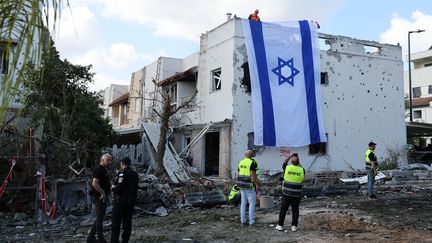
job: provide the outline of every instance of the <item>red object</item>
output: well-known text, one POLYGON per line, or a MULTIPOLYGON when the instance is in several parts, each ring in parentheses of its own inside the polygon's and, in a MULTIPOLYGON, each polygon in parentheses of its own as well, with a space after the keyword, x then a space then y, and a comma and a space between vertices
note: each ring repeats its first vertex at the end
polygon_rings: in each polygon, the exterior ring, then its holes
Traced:
POLYGON ((55 219, 57 216, 57 211, 56 204, 57 203, 53 202, 50 209, 49 216, 53 219, 55 219))
POLYGON ((11 178, 12 174, 14 165, 15 167, 17 157, 14 157, 12 160, 12 165, 9 172, 0 189, 0 199, 8 183, 8 180, 11 178))

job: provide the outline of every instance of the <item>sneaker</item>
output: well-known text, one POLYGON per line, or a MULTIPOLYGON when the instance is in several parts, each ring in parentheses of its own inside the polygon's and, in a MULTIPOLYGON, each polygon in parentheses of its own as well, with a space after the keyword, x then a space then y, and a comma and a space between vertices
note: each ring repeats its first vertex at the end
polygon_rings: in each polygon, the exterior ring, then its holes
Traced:
POLYGON ((246 223, 241 223, 241 226, 244 227, 248 226, 248 224, 246 223))
POLYGON ((274 228, 279 231, 283 231, 283 229, 284 231, 283 226, 278 225, 274 228))
POLYGON ((296 232, 298 230, 297 227, 298 226, 292 226, 291 229, 292 232, 296 232))
POLYGON ((371 199, 377 199, 376 195, 373 195, 369 196, 369 199, 373 200, 371 199))
POLYGON ((103 239, 99 239, 98 238, 97 243, 107 243, 107 241, 106 240, 102 238, 103 239))

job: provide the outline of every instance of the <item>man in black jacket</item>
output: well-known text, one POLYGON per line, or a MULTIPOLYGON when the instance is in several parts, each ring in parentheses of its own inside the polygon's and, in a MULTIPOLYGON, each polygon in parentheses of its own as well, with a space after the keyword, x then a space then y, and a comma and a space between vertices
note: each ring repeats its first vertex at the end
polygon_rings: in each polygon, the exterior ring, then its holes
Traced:
POLYGON ((120 164, 121 170, 118 174, 115 182, 112 188, 114 195, 114 199, 112 215, 111 236, 111 242, 115 243, 119 241, 120 229, 121 224, 123 228, 122 241, 123 243, 128 242, 130 238, 132 226, 132 217, 134 209, 138 187, 138 175, 135 171, 130 168, 131 161, 129 157, 124 157, 126 158, 121 159, 120 164))

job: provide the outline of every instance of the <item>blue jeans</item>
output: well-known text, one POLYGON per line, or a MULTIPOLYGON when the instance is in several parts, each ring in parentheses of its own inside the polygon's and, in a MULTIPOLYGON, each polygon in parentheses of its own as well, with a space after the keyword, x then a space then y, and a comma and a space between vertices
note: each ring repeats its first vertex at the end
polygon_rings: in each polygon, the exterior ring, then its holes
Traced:
POLYGON ((375 179, 375 175, 373 170, 369 170, 367 173, 368 179, 368 196, 370 196, 374 195, 373 186, 374 188, 375 179))
POLYGON ((241 205, 240 209, 241 223, 246 223, 246 205, 248 201, 249 203, 249 224, 251 225, 255 223, 254 217, 254 213, 256 204, 256 193, 254 189, 252 189, 242 190, 244 189, 240 190, 241 196, 241 205))

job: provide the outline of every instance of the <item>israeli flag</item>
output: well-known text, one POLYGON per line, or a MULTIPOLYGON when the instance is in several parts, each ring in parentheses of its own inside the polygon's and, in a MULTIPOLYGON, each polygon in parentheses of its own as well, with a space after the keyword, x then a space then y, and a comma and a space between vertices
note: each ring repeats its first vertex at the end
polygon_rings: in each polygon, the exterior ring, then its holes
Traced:
POLYGON ((297 147, 325 142, 326 138, 323 124, 320 88, 320 55, 317 26, 307 21, 276 23, 266 23, 243 19, 242 22, 251 78, 254 133, 254 145, 285 147, 297 147))

